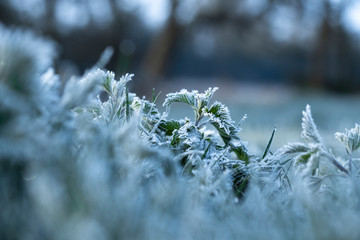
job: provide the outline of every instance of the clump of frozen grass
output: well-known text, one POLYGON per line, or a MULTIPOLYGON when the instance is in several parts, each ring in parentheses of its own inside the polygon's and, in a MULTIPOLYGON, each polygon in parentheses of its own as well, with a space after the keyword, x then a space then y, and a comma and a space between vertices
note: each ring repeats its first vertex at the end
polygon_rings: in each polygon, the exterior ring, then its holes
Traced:
MULTIPOLYGON (((59 89, 59 78, 53 70, 45 70, 49 63, 40 45, 44 40, 28 32, 1 27, 0 43, 1 49, 36 47, 14 55, 10 62, 0 56, 3 66, 17 66, 10 71, 6 68, 0 68, 0 88, 5 94, 0 100, 0 207, 0 239, 247 239, 359 239, 360 208, 359 171, 351 155, 358 147, 358 126, 337 136, 350 153, 346 160, 336 157, 322 142, 309 107, 303 112, 302 134, 305 143, 290 143, 272 154, 270 148, 275 129, 262 156, 251 155, 239 136, 240 126, 233 121, 226 106, 218 102, 210 102, 217 88, 211 88, 204 92, 182 90, 168 95, 164 104, 169 110, 173 103, 186 104, 194 110, 195 119, 167 119, 168 112, 160 113, 156 106, 156 97, 151 101, 139 98, 128 90, 127 84, 134 76, 126 75, 117 80, 113 73, 93 68, 80 77, 74 77, 67 82, 62 94, 59 89), (102 102, 96 96, 102 88, 110 97, 102 102), (22 64, 24 58, 31 60, 32 64, 22 64), (206 130, 209 125, 214 127, 215 131, 206 130), (24 68, 32 68, 19 73, 24 68), (18 91, 23 88, 32 90, 18 91)), ((50 43, 45 52, 54 52, 50 43)), ((104 57, 97 64, 103 64, 104 57)))

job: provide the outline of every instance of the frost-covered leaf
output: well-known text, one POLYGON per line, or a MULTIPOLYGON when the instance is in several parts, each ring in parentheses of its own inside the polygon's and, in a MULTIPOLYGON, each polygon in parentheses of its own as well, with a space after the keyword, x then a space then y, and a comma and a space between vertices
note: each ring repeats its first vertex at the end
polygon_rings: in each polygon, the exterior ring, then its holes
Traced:
POLYGON ((212 125, 217 129, 221 137, 225 143, 226 145, 231 139, 232 138, 237 138, 238 129, 234 126, 234 123, 231 118, 230 113, 227 107, 221 103, 219 102, 215 102, 210 108, 205 110, 203 115, 209 117, 209 120, 212 125))
POLYGON ((185 89, 183 89, 179 92, 167 94, 163 106, 166 106, 168 110, 172 104, 175 103, 183 103, 187 104, 192 107, 195 113, 195 117, 197 121, 200 121, 203 116, 202 117, 203 111, 202 113, 203 109, 207 107, 213 95, 218 88, 210 88, 203 93, 198 93, 198 91, 194 90, 190 92, 185 89))
POLYGON ((227 107, 221 103, 216 101, 212 105, 207 111, 206 109, 206 114, 210 116, 208 117, 216 118, 220 121, 224 123, 233 124, 233 122, 231 119, 230 113, 227 107))
POLYGON ((304 175, 310 175, 314 176, 318 171, 320 163, 320 156, 321 156, 320 152, 317 152, 313 153, 308 153, 299 155, 295 160, 299 165, 300 169, 304 175))
POLYGON ((131 103, 131 108, 136 112, 140 112, 143 104, 143 101, 139 98, 135 96, 133 99, 133 101, 131 103))
POLYGON ((286 145, 279 150, 279 152, 281 155, 294 154, 298 154, 306 152, 307 152, 311 149, 305 144, 301 143, 294 142, 296 143, 290 143, 286 145))
POLYGON ((174 131, 175 130, 179 130, 181 126, 181 123, 179 121, 173 120, 167 120, 160 123, 159 128, 167 135, 172 135, 174 131))
POLYGON ((306 107, 306 110, 301 113, 303 114, 302 121, 302 131, 301 136, 309 143, 321 143, 321 138, 319 134, 316 126, 312 117, 311 110, 310 106, 308 104, 306 107))
POLYGON ((304 153, 300 153, 293 159, 295 159, 295 163, 300 164, 307 164, 307 163, 310 158, 312 154, 311 152, 302 152, 304 153))
POLYGON ((207 89, 204 93, 197 94, 196 99, 197 97, 197 108, 201 110, 202 108, 207 107, 210 102, 211 99, 214 94, 218 89, 216 86, 215 88, 211 88, 207 89))
POLYGON ((232 141, 234 142, 230 144, 231 148, 231 151, 234 152, 239 160, 243 161, 247 164, 249 163, 250 155, 246 147, 241 141, 237 140, 236 141, 232 141))
POLYGON ((166 106, 168 109, 174 103, 184 103, 189 105, 193 108, 196 108, 196 96, 198 93, 198 91, 194 90, 190 92, 189 93, 186 89, 182 89, 181 91, 174 93, 170 93, 166 95, 166 98, 164 104, 163 102, 163 106, 166 106))
POLYGON ((355 124, 355 127, 350 129, 351 130, 345 129, 345 133, 338 133, 340 132, 335 133, 335 138, 344 144, 348 152, 350 153, 354 151, 360 147, 360 126, 357 124, 355 124))
POLYGON ((149 101, 145 100, 141 100, 142 106, 142 113, 148 116, 149 117, 155 118, 159 119, 160 118, 160 114, 157 108, 156 107, 155 103, 150 103, 149 101))
POLYGON ((177 131, 178 137, 180 140, 180 142, 186 146, 191 147, 194 149, 196 149, 200 144, 202 138, 202 134, 201 133, 192 122, 187 122, 177 131))

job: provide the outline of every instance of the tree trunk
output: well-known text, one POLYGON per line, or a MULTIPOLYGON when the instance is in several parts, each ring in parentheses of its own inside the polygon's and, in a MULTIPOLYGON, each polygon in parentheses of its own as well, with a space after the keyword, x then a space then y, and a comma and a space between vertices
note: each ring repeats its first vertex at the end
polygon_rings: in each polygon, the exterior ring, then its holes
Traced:
POLYGON ((163 29, 159 33, 153 40, 150 44, 141 65, 140 75, 141 81, 141 86, 138 86, 136 90, 139 94, 149 95, 154 87, 159 84, 164 74, 169 57, 174 46, 177 38, 179 34, 180 28, 175 18, 175 12, 178 4, 178 0, 173 0, 170 15, 168 20, 163 29))

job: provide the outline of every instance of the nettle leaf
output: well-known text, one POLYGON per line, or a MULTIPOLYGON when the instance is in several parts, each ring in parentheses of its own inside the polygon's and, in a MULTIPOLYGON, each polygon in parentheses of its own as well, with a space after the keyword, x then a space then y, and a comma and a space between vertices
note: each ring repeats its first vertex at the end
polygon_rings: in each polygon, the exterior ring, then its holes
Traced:
POLYGON ((305 152, 300 154, 296 157, 295 158, 295 163, 298 164, 307 164, 308 161, 312 155, 312 152, 305 152))
POLYGON ((240 140, 238 134, 240 129, 234 125, 234 123, 231 118, 229 110, 226 106, 219 102, 215 102, 209 109, 205 108, 204 111, 204 116, 209 117, 209 123, 215 127, 226 146, 229 145, 231 149, 229 150, 235 153, 238 159, 248 163, 250 157, 248 152, 244 144, 240 140))
POLYGON ((355 124, 355 127, 349 130, 347 129, 345 129, 345 133, 338 133, 340 132, 335 133, 335 138, 344 144, 349 154, 350 153, 354 151, 360 147, 360 126, 357 124, 355 124))
POLYGON ((177 148, 179 146, 180 142, 180 134, 178 129, 174 129, 170 143, 170 144, 172 148, 177 148))
POLYGON ((238 159, 244 161, 247 165, 249 162, 250 158, 250 154, 249 154, 247 149, 245 145, 240 141, 235 141, 234 143, 230 144, 231 146, 231 151, 235 153, 238 159))
POLYGON ((202 138, 202 134, 201 133, 192 122, 187 122, 178 130, 179 138, 182 144, 186 146, 184 147, 190 147, 196 149, 200 144, 202 138))
POLYGON ((218 89, 217 87, 213 88, 210 88, 203 93, 199 94, 196 95, 197 103, 197 109, 202 110, 203 108, 208 106, 211 99, 214 94, 218 89))
POLYGON ((201 156, 203 155, 205 150, 206 146, 203 134, 194 124, 194 123, 185 118, 185 121, 179 121, 181 122, 174 121, 168 123, 169 133, 172 131, 172 135, 169 139, 171 148, 176 155, 179 154, 179 156, 184 155, 181 159, 182 164, 186 163, 188 158, 187 153, 194 151, 201 152, 201 156), (180 124, 180 128, 178 128, 179 126, 180 124), (174 130, 171 129, 174 128, 174 130))
POLYGON ((290 143, 279 150, 279 156, 288 156, 292 158, 295 164, 298 168, 298 171, 302 172, 305 175, 314 175, 319 172, 318 171, 320 163, 321 153, 322 155, 321 149, 321 145, 319 144, 310 144, 310 146, 300 143, 290 143))
POLYGON ((321 144, 315 143, 305 144, 296 142, 294 143, 290 143, 281 148, 278 152, 279 157, 280 156, 289 156, 293 158, 295 163, 299 168, 299 170, 306 174, 310 173, 314 175, 319 166, 322 146, 321 144))
POLYGON ((139 98, 138 97, 134 97, 131 103, 131 109, 136 112, 139 113, 142 109, 143 104, 143 100, 142 100, 139 98))
POLYGON ((159 119, 160 117, 160 113, 156 107, 155 103, 150 103, 149 101, 145 100, 141 100, 142 106, 142 113, 148 115, 146 116, 151 116, 156 118, 159 119))
POLYGON ((315 153, 308 152, 310 153, 303 154, 299 156, 295 159, 296 161, 296 163, 300 164, 301 162, 300 169, 304 175, 310 175, 314 176, 315 175, 319 172, 320 160, 321 155, 320 152, 313 152, 315 153))
POLYGON ((209 117, 209 122, 216 128, 219 133, 225 144, 228 144, 232 137, 233 138, 237 138, 238 129, 234 124, 234 123, 231 119, 230 113, 227 107, 221 103, 219 102, 215 102, 209 109, 205 109, 204 113, 204 117, 205 116, 209 117))
POLYGON ((184 103, 192 107, 195 113, 195 117, 197 122, 199 122, 203 116, 203 109, 207 107, 213 95, 217 90, 219 88, 210 88, 203 93, 198 93, 198 91, 194 90, 190 92, 189 92, 185 89, 183 89, 179 92, 167 94, 163 106, 166 106, 168 110, 169 109, 173 103, 184 103))
POLYGON ((281 155, 295 154, 307 152, 311 149, 305 144, 301 143, 294 142, 296 143, 291 143, 283 147, 278 151, 282 154, 281 155))
POLYGON ((170 93, 166 95, 166 98, 164 104, 163 102, 163 106, 165 106, 168 108, 170 108, 173 103, 184 103, 189 105, 194 108, 196 108, 196 96, 198 93, 198 91, 194 90, 192 92, 188 92, 186 89, 182 89, 181 91, 174 93, 170 93))
POLYGON ((179 121, 173 120, 170 120, 166 121, 162 121, 162 123, 160 123, 159 128, 161 131, 165 132, 166 135, 171 136, 173 134, 174 130, 179 130, 181 127, 181 123, 179 121))
POLYGON ((321 138, 319 134, 316 126, 312 117, 311 110, 310 106, 308 104, 306 107, 306 110, 301 113, 303 114, 302 121, 302 131, 301 136, 309 143, 321 143, 321 138))

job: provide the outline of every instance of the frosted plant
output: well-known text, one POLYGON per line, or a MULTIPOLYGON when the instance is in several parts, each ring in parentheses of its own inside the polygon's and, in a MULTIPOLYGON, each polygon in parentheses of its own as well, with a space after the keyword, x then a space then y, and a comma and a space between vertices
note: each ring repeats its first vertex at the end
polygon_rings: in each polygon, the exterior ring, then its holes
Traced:
POLYGON ((349 130, 345 128, 345 133, 338 133, 340 132, 335 133, 335 137, 336 139, 344 144, 347 152, 348 154, 348 162, 349 170, 352 174, 352 168, 353 162, 352 155, 353 151, 357 150, 360 146, 360 126, 357 124, 355 124, 355 127, 349 130))
POLYGON ((183 103, 191 107, 194 111, 195 117, 194 123, 188 119, 184 121, 172 122, 171 127, 176 126, 172 131, 170 144, 172 149, 178 152, 182 158, 182 165, 190 170, 194 169, 200 163, 207 163, 216 168, 233 169, 232 173, 234 181, 234 188, 236 193, 241 194, 249 179, 245 165, 246 167, 251 157, 247 150, 245 145, 241 140, 239 136, 240 129, 231 118, 228 108, 221 103, 216 101, 211 104, 211 99, 217 88, 210 88, 203 93, 199 93, 195 91, 190 92, 184 89, 179 92, 168 94, 163 105, 169 110, 171 105, 175 103, 183 103), (206 126, 208 124, 214 126, 218 133, 218 137, 214 132, 208 132, 206 126), (236 157, 235 159, 231 156, 231 152, 235 153, 236 157))
POLYGON ((169 108, 174 103, 180 102, 188 105, 193 108, 195 115, 195 121, 193 124, 195 128, 200 129, 207 124, 213 125, 217 130, 226 147, 229 146, 230 150, 236 153, 239 160, 246 162, 249 160, 249 155, 245 146, 240 140, 238 134, 240 130, 234 123, 231 119, 230 114, 228 108, 219 102, 215 102, 210 106, 210 101, 217 88, 210 88, 204 92, 200 94, 196 91, 189 92, 183 89, 180 92, 168 94, 166 99, 163 105, 169 108), (207 121, 203 119, 207 117, 207 121))
MULTIPOLYGON (((179 120, 167 119, 167 112, 161 114, 156 107, 156 97, 151 101, 139 98, 128 91, 127 84, 133 75, 126 75, 117 80, 113 73, 99 69, 106 60, 109 52, 104 54, 100 61, 82 76, 75 76, 64 84, 64 92, 60 92, 60 81, 54 70, 41 67, 19 73, 21 78, 14 80, 12 74, 1 72, 0 89, 0 204, 0 239, 282 239, 360 239, 359 222, 360 183, 358 175, 343 166, 323 144, 308 106, 303 113, 303 137, 306 143, 290 143, 272 154, 270 148, 275 129, 262 156, 251 156, 239 136, 240 127, 232 121, 229 110, 219 102, 210 103, 215 90, 211 88, 203 93, 183 90, 178 93, 169 94, 165 104, 168 108, 174 103, 185 103, 194 109, 195 120, 184 118, 179 120), (101 90, 107 91, 109 98, 102 102, 97 96, 101 90), (311 189, 304 179, 313 181, 319 187, 311 189), (206 128, 210 125, 214 126, 215 132, 206 128), (22 86, 18 89, 13 87, 18 84, 22 86), (30 82, 35 85, 26 86, 30 82)), ((20 47, 34 46, 44 39, 20 30, 12 31, 1 27, 0 44, 4 49, 20 47), (19 46, 13 46, 12 37, 19 46)), ((3 65, 31 68, 35 65, 22 65, 23 53, 34 62, 43 57, 42 49, 30 53, 26 51, 16 54, 8 61, 0 56, 3 65)), ((358 124, 356 127, 336 136, 352 151, 358 147, 358 124)))
POLYGON ((198 91, 194 90, 190 92, 189 92, 185 89, 183 89, 179 92, 167 94, 166 99, 163 105, 167 107, 168 109, 174 103, 184 103, 188 105, 193 108, 195 115, 196 126, 199 122, 200 122, 203 117, 203 114, 204 108, 208 106, 211 99, 213 95, 218 89, 219 88, 210 88, 203 93, 198 93, 198 91))
POLYGON ((345 133, 338 133, 340 132, 335 133, 335 138, 344 144, 349 154, 356 150, 360 147, 360 126, 357 124, 355 124, 355 127, 350 129, 351 130, 345 129, 345 133))
POLYGON ((126 85, 131 79, 133 75, 132 74, 128 74, 124 76, 118 81, 116 81, 114 73, 110 72, 105 72, 101 70, 97 70, 98 77, 94 79, 100 79, 98 86, 102 86, 102 90, 106 91, 108 95, 108 99, 102 103, 99 97, 89 105, 84 108, 77 108, 76 110, 77 112, 86 111, 90 113, 92 117, 104 122, 108 123, 116 119, 123 121, 128 120, 130 116, 130 100, 131 102, 135 94, 129 94, 126 85))
POLYGON ((288 156, 286 155, 294 156, 294 161, 297 166, 299 166, 305 175, 320 176, 328 174, 331 168, 326 167, 328 162, 330 163, 343 173, 348 174, 348 170, 344 168, 341 164, 335 157, 330 150, 326 148, 322 142, 311 114, 311 110, 308 104, 305 111, 303 111, 302 126, 302 131, 301 135, 305 140, 307 144, 299 143, 291 143, 287 145, 280 149, 278 154, 281 156, 288 156), (323 169, 321 166, 322 162, 324 165, 323 169))

